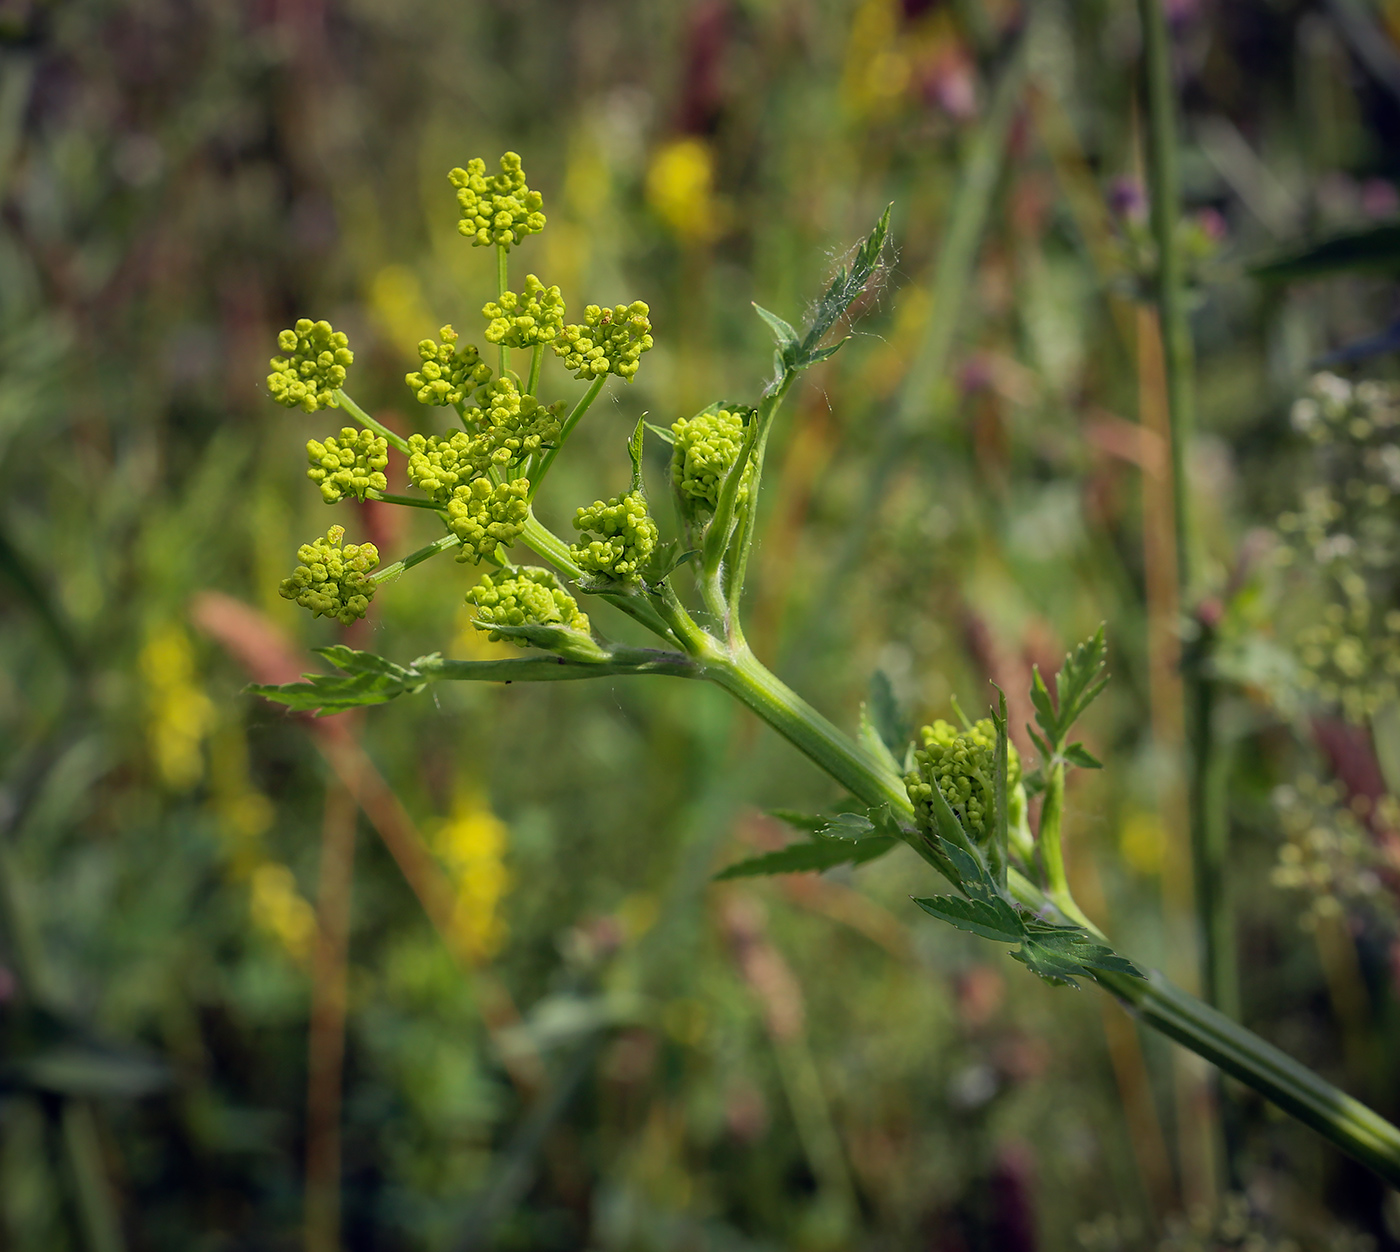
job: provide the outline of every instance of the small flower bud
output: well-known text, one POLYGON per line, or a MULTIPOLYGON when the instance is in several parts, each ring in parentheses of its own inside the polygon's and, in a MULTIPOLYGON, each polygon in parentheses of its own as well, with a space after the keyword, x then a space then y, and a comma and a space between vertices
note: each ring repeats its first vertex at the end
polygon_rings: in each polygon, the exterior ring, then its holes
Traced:
POLYGON ((479 477, 467 484, 456 488, 446 506, 449 528, 463 543, 457 558, 459 562, 471 561, 475 563, 494 554, 498 545, 511 546, 523 531, 529 516, 529 481, 523 477, 494 486, 487 478, 479 477))
POLYGON ((278 346, 285 355, 272 358, 267 383, 273 399, 289 408, 301 408, 310 413, 326 407, 338 407, 333 393, 343 385, 346 378, 346 368, 355 360, 345 333, 334 332, 329 322, 298 319, 294 329, 279 332, 278 346))
POLYGON ((422 363, 419 370, 405 375, 405 381, 421 404, 433 406, 460 405, 470 393, 490 380, 492 371, 481 358, 476 346, 470 344, 457 348, 458 335, 450 324, 439 330, 441 342, 425 339, 419 343, 418 350, 422 363))
POLYGON ((366 575, 379 563, 379 553, 372 543, 340 546, 346 530, 337 525, 331 527, 327 535, 299 548, 297 557, 302 563, 279 586, 280 595, 301 605, 317 616, 333 617, 345 625, 364 616, 376 589, 366 575))
POLYGON ((619 305, 609 309, 591 305, 586 307, 584 323, 565 326, 553 341, 554 350, 578 379, 592 380, 604 374, 612 373, 628 381, 636 374, 641 354, 653 347, 648 305, 640 300, 628 306, 619 305))
POLYGON ((595 501, 592 506, 578 509, 573 526, 582 533, 595 532, 602 537, 570 546, 571 555, 581 568, 593 574, 623 580, 636 579, 657 544, 659 533, 648 513, 646 501, 638 491, 605 501, 595 501))
MULTIPOLYGON (((984 717, 967 730, 959 730, 941 719, 921 729, 922 747, 914 751, 915 769, 905 777, 906 790, 921 825, 930 830, 937 829, 931 802, 935 785, 970 835, 979 841, 990 836, 995 813, 995 758, 997 735, 993 720, 984 717)), ((1007 775, 1008 802, 1021 781, 1021 761, 1016 747, 1008 742, 1007 775)))
POLYGON ((368 430, 344 427, 338 439, 332 435, 323 442, 312 439, 307 442, 307 452, 310 465, 306 475, 319 486, 324 500, 329 504, 337 503, 348 494, 363 502, 369 488, 383 492, 387 489, 387 481, 383 471, 388 461, 386 439, 368 430))
POLYGON ((471 160, 465 169, 455 167, 447 176, 456 189, 460 215, 458 230, 476 246, 502 245, 508 248, 520 242, 528 235, 542 231, 547 221, 542 211, 542 196, 527 186, 520 157, 515 152, 507 152, 500 159, 501 174, 487 177, 485 162, 479 158, 471 160))
POLYGON ((507 291, 496 301, 488 302, 481 311, 489 322, 485 335, 488 342, 511 348, 532 348, 539 343, 552 343, 563 328, 565 305, 558 286, 545 287, 534 274, 526 275, 525 292, 520 295, 507 291))
MULTIPOLYGON (((551 571, 538 567, 509 568, 485 574, 479 584, 467 593, 466 600, 477 607, 476 625, 479 630, 493 626, 561 626, 586 636, 590 631, 589 620, 551 571)), ((522 647, 529 646, 529 641, 491 631, 488 637, 493 642, 508 638, 522 647)))
MULTIPOLYGON (((739 455, 744 439, 745 411, 720 409, 715 412, 703 412, 691 418, 681 418, 670 427, 675 437, 672 464, 673 483, 683 505, 705 513, 714 513, 723 482, 739 455)), ((740 503, 747 499, 752 466, 746 468, 739 489, 740 503)))

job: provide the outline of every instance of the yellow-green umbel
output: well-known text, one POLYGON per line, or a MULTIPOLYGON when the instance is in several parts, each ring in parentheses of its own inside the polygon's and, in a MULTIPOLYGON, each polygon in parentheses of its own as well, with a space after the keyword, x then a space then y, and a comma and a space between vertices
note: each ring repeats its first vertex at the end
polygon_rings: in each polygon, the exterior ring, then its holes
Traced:
MULTIPOLYGON (((712 513, 717 506, 721 487, 741 450, 744 438, 745 413, 721 408, 678 420, 671 427, 674 437, 672 468, 673 483, 683 502, 702 513, 712 513)), ((751 465, 741 480, 738 498, 740 504, 747 499, 751 465)))
POLYGON ((498 545, 510 546, 521 535, 529 516, 529 481, 524 477, 496 485, 481 476, 466 485, 457 487, 446 507, 449 528, 463 543, 457 560, 477 562, 494 554, 498 545))
MULTIPOLYGON (((560 626, 584 635, 590 632, 589 620, 551 571, 538 567, 518 567, 485 574, 478 585, 467 593, 466 600, 477 607, 477 626, 484 629, 490 626, 560 626)), ((503 635, 492 629, 488 637, 494 642, 507 638, 522 647, 529 646, 530 641, 518 637, 503 635)))
POLYGON ((595 501, 592 506, 579 508, 573 524, 578 531, 584 532, 585 542, 570 545, 571 556, 582 569, 593 574, 625 581, 637 578, 658 542, 658 529, 649 515, 644 497, 636 491, 605 501, 595 501), (594 532, 600 537, 592 539, 587 532, 594 532))
POLYGON ((270 360, 271 373, 267 376, 267 385, 274 399, 288 408, 301 408, 307 412, 315 412, 324 407, 338 407, 333 393, 345 383, 347 367, 355 360, 346 335, 333 329, 328 321, 303 318, 296 322, 294 328, 282 331, 277 339, 282 354, 270 360))
POLYGON ((346 625, 364 616, 374 593, 374 584, 366 577, 379 562, 379 553, 372 543, 341 545, 346 530, 338 524, 330 528, 326 536, 299 547, 297 556, 301 564, 279 586, 280 595, 308 609, 316 616, 332 617, 346 625))
POLYGON ((546 223, 541 195, 527 186, 520 155, 507 151, 500 159, 500 174, 487 175, 485 162, 479 158, 469 161, 466 168, 453 168, 448 177, 456 192, 460 215, 458 230, 476 246, 500 245, 508 248, 522 241, 526 236, 542 231, 546 223))
POLYGON ((497 300, 488 302, 481 311, 488 321, 485 337, 488 342, 511 348, 531 348, 540 343, 552 343, 562 330, 565 304, 558 286, 546 287, 534 274, 528 274, 523 294, 506 291, 497 300))
MULTIPOLYGON (((971 835, 978 840, 988 837, 995 809, 995 757, 997 736, 994 722, 984 717, 967 730, 960 730, 940 719, 920 730, 922 746, 914 752, 915 768, 905 778, 906 791, 920 821, 926 829, 937 830, 931 804, 934 785, 971 835)), ((1008 742, 1007 787, 1009 799, 1021 783, 1021 761, 1015 746, 1008 742)))
POLYGON ((513 378, 497 378, 477 393, 480 412, 479 454, 483 471, 490 466, 504 469, 553 444, 560 434, 563 405, 545 406, 533 396, 521 393, 513 378))
POLYGON ((307 453, 310 466, 306 476, 317 484, 325 501, 333 504, 350 495, 363 502, 368 490, 386 491, 387 479, 383 472, 388 462, 386 439, 367 430, 346 427, 341 430, 339 437, 329 436, 324 442, 312 439, 307 442, 307 453))
POLYGON ((629 381, 637 372, 640 356, 653 347, 648 304, 635 300, 631 305, 608 308, 592 305, 586 307, 584 323, 564 326, 554 340, 553 346, 556 353, 577 378, 591 380, 610 373, 629 381))
POLYGON ((419 369, 406 375, 404 379, 420 404, 433 406, 461 405, 476 388, 489 381, 493 370, 482 360, 477 346, 469 344, 458 347, 459 335, 449 323, 438 331, 441 342, 430 339, 423 339, 417 347, 421 362, 419 369))

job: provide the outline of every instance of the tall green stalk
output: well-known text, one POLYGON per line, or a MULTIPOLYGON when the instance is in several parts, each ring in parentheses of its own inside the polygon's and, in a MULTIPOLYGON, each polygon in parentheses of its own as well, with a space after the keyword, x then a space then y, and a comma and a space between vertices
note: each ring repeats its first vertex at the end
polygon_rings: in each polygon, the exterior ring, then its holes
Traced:
MULTIPOLYGON (((1198 595, 1188 458, 1195 425, 1194 356, 1188 314, 1184 268, 1177 231, 1181 211, 1170 38, 1161 0, 1138 0, 1144 51, 1148 141, 1148 174, 1152 227, 1158 255, 1156 294, 1164 353, 1179 601, 1185 607, 1198 595)), ((1183 675, 1188 716, 1190 822, 1203 986, 1207 1000, 1231 1018, 1239 1015, 1233 912, 1228 891, 1228 827, 1226 781, 1215 725, 1218 692, 1210 671, 1211 633, 1205 624, 1188 651, 1183 675)))

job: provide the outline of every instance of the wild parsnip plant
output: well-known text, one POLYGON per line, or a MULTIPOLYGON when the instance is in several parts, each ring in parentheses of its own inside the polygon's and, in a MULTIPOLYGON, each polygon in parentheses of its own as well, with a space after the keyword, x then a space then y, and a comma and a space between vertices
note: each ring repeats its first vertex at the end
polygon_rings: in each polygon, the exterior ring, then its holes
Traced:
POLYGON ((842 320, 879 274, 889 227, 889 209, 827 286, 804 330, 755 305, 776 341, 772 377, 752 405, 724 399, 665 428, 640 421, 626 444, 633 472, 627 492, 577 508, 572 544, 539 523, 532 505, 566 443, 612 376, 630 382, 653 341, 646 303, 589 307, 571 324, 559 290, 529 274, 519 294, 508 285, 509 252, 546 225, 541 195, 528 186, 519 156, 507 152, 494 176, 479 159, 451 172, 465 237, 496 252, 498 295, 482 311, 495 361, 448 326, 419 346, 420 363, 405 382, 423 410, 443 410, 460 428, 403 438, 371 418, 344 390, 353 354, 343 335, 308 318, 282 334, 268 385, 275 400, 310 413, 335 408, 364 427, 308 443, 309 476, 330 504, 351 496, 434 511, 442 522, 442 538, 381 568, 372 544, 344 544, 341 527, 305 546, 281 593, 312 611, 347 623, 363 615, 378 588, 423 562, 450 552, 483 572, 467 596, 478 628, 527 650, 518 658, 466 661, 431 655, 403 664, 341 645, 318 650, 342 672, 255 691, 297 710, 328 714, 396 699, 439 681, 557 681, 621 675, 666 675, 714 683, 741 701, 826 772, 849 796, 835 815, 782 814, 804 837, 782 851, 731 866, 721 877, 780 873, 867 862, 904 842, 941 875, 949 891, 915 898, 932 917, 1010 948, 1012 956, 1050 983, 1096 982, 1150 1024, 1259 1091, 1394 1183, 1400 1183, 1400 1131, 1239 1025, 1115 951, 1075 903, 1065 873, 1061 837, 1067 772, 1101 766, 1073 737, 1074 726, 1107 681, 1104 630, 1071 652, 1051 685, 1036 674, 1033 686, 1035 769, 1026 771, 1008 738, 1004 695, 987 718, 926 726, 916 744, 901 743, 884 719, 865 712, 854 736, 836 727, 762 665, 745 640, 741 613, 770 434, 784 400, 803 371, 840 350, 842 320), (663 537, 650 511, 641 452, 648 432, 672 446, 671 484, 681 533, 663 537), (616 606, 657 637, 657 647, 608 642, 595 630, 577 597, 596 597, 616 606), (570 406, 539 399, 541 361, 550 348, 588 389, 570 406), (388 495, 383 474, 388 447, 405 456, 415 496, 388 495), (1030 829, 1027 799, 1043 793, 1037 830, 1030 829), (523 547, 553 568, 514 564, 523 547))

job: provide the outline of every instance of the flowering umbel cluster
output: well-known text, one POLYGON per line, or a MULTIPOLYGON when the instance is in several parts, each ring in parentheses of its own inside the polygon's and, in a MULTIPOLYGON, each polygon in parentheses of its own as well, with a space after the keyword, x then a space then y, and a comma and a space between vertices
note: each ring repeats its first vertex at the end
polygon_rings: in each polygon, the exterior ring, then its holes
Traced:
POLYGON ((573 524, 576 529, 585 534, 586 542, 571 545, 570 555, 584 571, 601 577, 625 581, 637 578, 656 546, 659 536, 657 528, 649 514, 645 498, 636 490, 624 495, 579 508, 573 524), (598 538, 587 538, 589 532, 596 532, 598 538))
MULTIPOLYGON (((523 538, 537 550, 547 536, 550 553, 571 576, 633 583, 658 543, 641 490, 578 511, 587 535, 569 550, 534 521, 530 504, 561 445, 600 392, 596 385, 572 407, 537 395, 544 347, 551 346, 578 378, 601 384, 609 374, 630 381, 653 342, 648 306, 640 301, 608 307, 589 304, 579 325, 566 326, 564 295, 532 272, 517 293, 507 286, 508 253, 546 225, 542 196, 528 186, 519 155, 507 151, 493 174, 479 157, 449 172, 459 211, 459 231, 476 246, 497 246, 497 296, 482 307, 485 342, 500 349, 497 370, 449 323, 418 344, 419 365, 404 377, 416 401, 427 409, 447 409, 461 429, 415 432, 403 437, 361 409, 342 390, 352 358, 347 338, 325 322, 303 319, 282 335, 267 386, 278 403, 311 411, 339 406, 362 425, 307 442, 308 475, 330 505, 349 498, 417 507, 436 515, 446 534, 370 578, 379 555, 371 544, 341 546, 345 531, 340 526, 300 550, 301 565, 282 585, 282 594, 318 614, 347 623, 366 613, 375 584, 455 546, 458 561, 500 565, 468 597, 483 624, 564 628, 570 634, 558 642, 546 632, 530 640, 576 659, 596 660, 605 654, 588 636, 589 622, 553 574, 511 566, 506 551, 523 538), (408 482, 420 497, 389 494, 390 457, 403 454, 408 482), (532 350, 528 384, 508 368, 511 349, 532 350)), ((717 466, 724 455, 722 431, 712 423, 712 447, 701 449, 697 433, 695 463, 717 466)))
MULTIPOLYGON (((477 607, 476 624, 480 630, 498 626, 560 626, 586 636, 590 629, 588 616, 579 610, 576 600, 565 591, 556 576, 546 568, 531 567, 507 567, 497 572, 485 574, 478 585, 467 593, 467 601, 477 607)), ((528 646, 528 641, 518 637, 504 635, 493 629, 487 637, 493 641, 508 639, 520 646, 528 646)))
POLYGON ((524 294, 507 291, 483 307, 482 314, 489 320, 485 335, 488 342, 513 348, 529 348, 542 343, 552 343, 563 329, 565 305, 558 286, 547 287, 532 273, 526 276, 524 294))
POLYGON ((279 333, 278 344, 282 354, 271 359, 267 385, 274 399, 288 408, 301 408, 309 413, 338 405, 333 393, 345 383, 347 367, 354 361, 345 333, 335 332, 328 321, 303 318, 296 321, 294 328, 279 333))
POLYGON ((591 380, 610 373, 630 381, 637 371, 641 355, 653 347, 648 305, 640 300, 628 306, 618 305, 611 309, 587 305, 583 324, 565 325, 553 342, 554 350, 578 379, 591 380))
MULTIPOLYGON (((930 829, 936 825, 930 804, 935 785, 968 832, 978 839, 988 836, 995 809, 995 759, 997 736, 992 719, 982 719, 963 731, 940 719, 920 730, 922 746, 914 751, 915 768, 905 778, 905 788, 918 816, 930 829)), ((1008 795, 1021 784, 1021 761, 1015 746, 1008 744, 1007 781, 1008 795)))
MULTIPOLYGON (((732 409, 715 406, 691 418, 681 418, 670 427, 674 438, 672 473, 674 487, 681 499, 699 511, 713 513, 717 506, 719 493, 725 478, 737 459, 744 443, 745 423, 751 411, 736 406, 732 409)), ((741 501, 747 498, 752 472, 747 469, 738 487, 741 501)))
POLYGON ((521 242, 527 235, 542 232, 546 223, 541 195, 527 186, 520 155, 508 151, 500 159, 500 174, 487 176, 485 162, 479 158, 469 161, 465 170, 459 167, 449 171, 449 180, 456 191, 460 215, 458 230, 476 246, 497 245, 507 249, 521 242))
POLYGON ((331 617, 346 625, 364 616, 375 589, 367 575, 379 564, 379 553, 372 543, 342 545, 345 529, 334 524, 325 536, 300 547, 297 555, 301 563, 279 587, 280 595, 312 611, 313 615, 331 617))
POLYGON ((323 499, 333 505, 349 494, 362 502, 370 489, 381 491, 387 490, 387 480, 383 471, 388 462, 387 440, 367 430, 343 427, 339 437, 329 436, 324 442, 312 439, 307 442, 307 453, 310 466, 306 476, 319 486, 323 499))
POLYGON ((420 404, 432 406, 462 405, 474 390, 490 380, 493 371, 482 359, 476 346, 470 344, 457 348, 459 335, 450 324, 439 330, 440 342, 430 339, 421 340, 417 348, 422 362, 419 369, 406 375, 405 381, 420 404))
POLYGON ((457 560, 477 562, 494 556, 498 546, 511 547, 523 531, 529 515, 529 481, 524 477, 494 485, 488 479, 479 477, 466 486, 457 488, 446 507, 448 529, 461 541, 462 548, 457 560))

